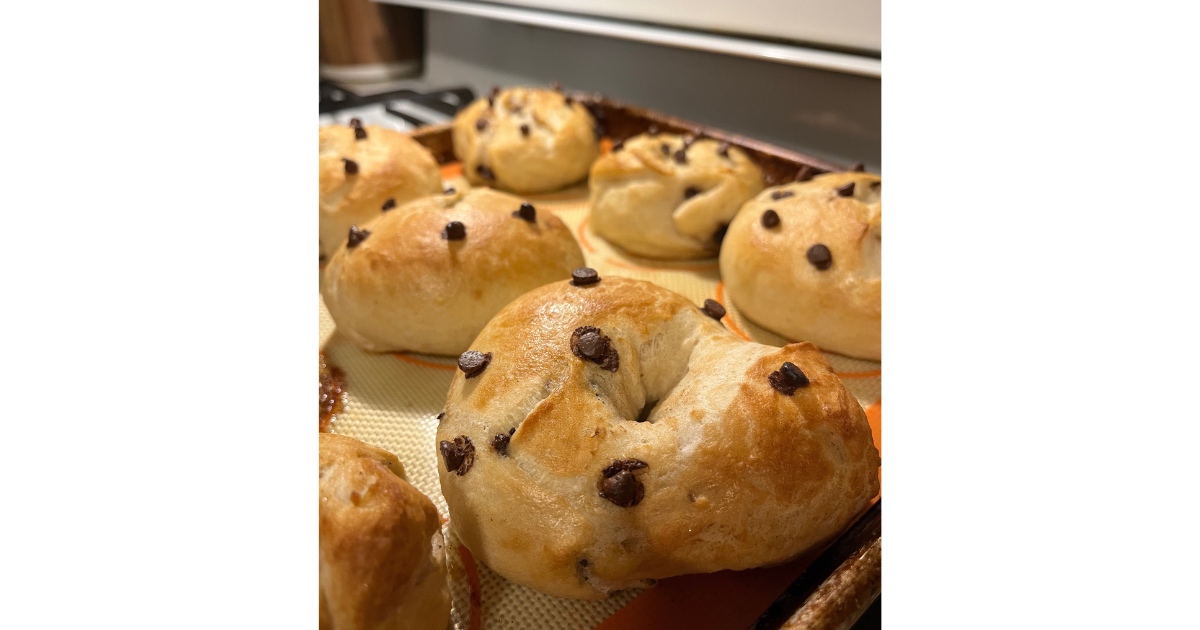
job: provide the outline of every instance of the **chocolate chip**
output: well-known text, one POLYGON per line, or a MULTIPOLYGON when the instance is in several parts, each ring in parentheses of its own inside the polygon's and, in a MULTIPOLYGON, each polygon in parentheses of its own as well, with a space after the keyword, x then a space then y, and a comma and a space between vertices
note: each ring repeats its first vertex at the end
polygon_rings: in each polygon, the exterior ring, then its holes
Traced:
POLYGON ((349 125, 352 127, 361 127, 362 123, 360 118, 354 117, 349 120, 349 125))
POLYGON ((715 231, 713 235, 713 240, 718 246, 722 243, 728 229, 728 224, 722 222, 715 231))
POLYGON ((444 189, 443 194, 446 195, 452 195, 456 193, 456 188, 454 187, 448 187, 444 189))
POLYGON ((646 463, 636 459, 616 460, 603 470, 599 485, 599 493, 601 497, 621 507, 631 507, 636 505, 644 499, 644 486, 635 476, 633 471, 647 467, 646 463))
POLYGON ((660 149, 663 155, 666 156, 670 155, 671 151, 670 150, 670 146, 666 143, 662 143, 660 149))
POLYGON ((684 194, 684 199, 689 199, 694 196, 700 193, 701 191, 699 188, 692 186, 685 189, 684 194))
POLYGON ((853 172, 865 172, 865 164, 862 162, 857 162, 849 167, 846 171, 853 172))
POLYGON ((674 161, 678 164, 682 165, 687 163, 688 161, 685 149, 678 149, 674 154, 674 161))
POLYGON ((359 170, 359 166, 355 161, 343 158, 345 174, 348 175, 354 175, 358 174, 359 170))
POLYGON ((441 412, 435 417, 439 420, 440 420, 444 419, 445 415, 446 415, 444 411, 442 412, 441 412))
POLYGON ((830 250, 823 244, 816 244, 807 249, 806 257, 811 264, 819 270, 826 270, 832 265, 832 256, 830 250))
POLYGON ((508 455, 507 451, 511 437, 515 431, 515 427, 506 434, 502 433, 495 435, 491 441, 491 445, 494 450, 502 456, 507 457, 508 455))
POLYGON ((479 376, 488 366, 492 358, 492 353, 483 353, 473 350, 468 350, 460 355, 458 361, 458 365, 467 379, 473 378, 479 376))
POLYGON ((490 181, 495 179, 494 173, 488 167, 481 164, 477 166, 476 170, 479 176, 490 181))
POLYGON ((795 182, 806 182, 811 180, 815 174, 815 170, 807 165, 802 165, 794 179, 795 182))
POLYGON ((727 313, 726 309, 718 302, 712 299, 706 299, 703 307, 701 310, 707 315, 718 321, 722 319, 727 313))
POLYGON ((355 126, 354 131, 356 140, 363 140, 367 139, 367 133, 365 129, 360 126, 355 126))
POLYGON ((851 182, 846 184, 835 189, 838 195, 844 197, 849 197, 853 196, 855 188, 855 182, 851 182))
POLYGON ((494 98, 500 93, 501 89, 499 86, 494 86, 491 88, 490 95, 493 99, 494 98))
POLYGON ((396 202, 394 198, 388 198, 383 204, 381 208, 382 211, 385 212, 392 209, 396 207, 396 202))
POLYGON ((461 476, 470 470, 473 465, 475 453, 475 449, 469 437, 465 436, 455 437, 453 441, 441 441, 439 445, 446 465, 447 472, 453 472, 461 476))
POLYGON ((794 196, 794 191, 782 191, 778 190, 771 193, 771 199, 778 200, 794 196))
POLYGON ((616 141, 613 145, 611 150, 615 153, 619 151, 623 148, 624 144, 624 139, 616 141))
POLYGON ((722 142, 718 145, 717 152, 719 156, 728 158, 728 152, 730 148, 730 144, 727 142, 722 142))
POLYGON ((476 123, 475 126, 478 131, 484 131, 488 125, 487 119, 483 118, 479 118, 476 123))
POLYGON ((443 239, 448 240, 462 240, 466 237, 465 225, 458 221, 452 221, 447 223, 441 234, 443 239))
POLYGON ((604 335, 600 329, 593 326, 583 326, 576 329, 572 334, 570 341, 570 346, 574 355, 580 358, 597 364, 602 368, 611 372, 616 372, 619 365, 619 357, 616 349, 612 346, 610 338, 604 335))
POLYGON ((806 375, 794 364, 790 362, 784 362, 779 370, 774 371, 769 374, 768 379, 771 386, 778 391, 788 396, 792 396, 798 388, 804 387, 808 386, 810 382, 806 375))
POLYGON ((370 231, 358 228, 356 225, 352 225, 349 229, 347 244, 347 248, 350 249, 355 247, 365 240, 371 233, 370 231))
POLYGON ((576 286, 583 286, 593 284, 600 281, 598 273, 592 268, 583 267, 572 271, 572 284, 576 286))
POLYGON ((564 104, 569 107, 573 104, 574 100, 571 96, 567 95, 568 96, 564 96, 564 104))
POLYGON ((521 133, 523 137, 528 137, 530 134, 530 126, 527 124, 521 124, 519 128, 521 133))
POLYGON ((531 223, 536 223, 536 211, 533 205, 527 202, 521 204, 519 210, 513 212, 512 216, 519 218, 531 223))
POLYGON ((780 219, 776 211, 772 209, 768 209, 762 214, 761 221, 762 225, 767 228, 773 228, 779 225, 780 219))
POLYGON ((655 136, 659 134, 659 129, 657 125, 652 124, 647 128, 646 134, 650 136, 655 136))

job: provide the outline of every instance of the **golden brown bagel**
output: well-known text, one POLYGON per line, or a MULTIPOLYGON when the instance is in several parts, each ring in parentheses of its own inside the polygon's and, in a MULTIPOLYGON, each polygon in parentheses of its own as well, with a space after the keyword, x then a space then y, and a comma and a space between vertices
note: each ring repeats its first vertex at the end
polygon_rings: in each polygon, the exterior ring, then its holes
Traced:
POLYGON ((585 106, 556 91, 524 88, 510 88, 474 102, 458 112, 453 124, 453 142, 455 154, 462 164, 464 174, 471 183, 524 194, 555 191, 583 180, 599 150, 596 122, 585 106))
POLYGON ((877 492, 879 459, 865 414, 815 346, 801 343, 775 348, 741 340, 684 297, 646 282, 608 276, 584 287, 562 281, 529 292, 496 315, 471 346, 491 359, 470 378, 456 373, 437 432, 441 462, 439 472, 454 531, 478 559, 508 579, 554 596, 591 599, 674 575, 763 566, 784 562, 836 535, 867 507, 877 492))
POLYGON ((319 173, 320 199, 320 255, 325 260, 345 241, 350 225, 360 225, 380 215, 383 205, 390 202, 399 205, 416 198, 441 192, 441 181, 438 165, 430 152, 406 134, 375 126, 362 127, 329 126, 320 128, 319 137, 320 168, 319 173))
POLYGON ((768 189, 746 204, 728 228, 720 255, 720 273, 731 301, 744 316, 759 325, 790 340, 809 341, 826 350, 864 359, 881 360, 881 177, 867 173, 849 172, 819 175, 809 182, 789 184, 768 189))
POLYGON ((393 454, 344 436, 322 432, 319 436, 320 489, 320 629, 325 630, 445 630, 449 615, 450 600, 439 514, 430 500, 408 483, 403 467, 393 454))
POLYGON ((423 198, 389 211, 361 228, 357 245, 344 244, 332 258, 324 272, 322 291, 326 306, 338 329, 360 347, 373 352, 409 351, 432 354, 455 355, 462 353, 491 317, 512 300, 540 285, 570 277, 572 270, 585 264, 583 255, 568 228, 555 214, 533 208, 532 220, 519 216, 524 199, 481 187, 467 192, 423 198), (461 223, 462 239, 448 232, 451 222, 461 223))
POLYGON ((594 231, 614 244, 636 255, 661 259, 682 259, 715 256, 720 246, 713 236, 731 221, 743 204, 763 188, 761 169, 739 149, 712 139, 698 139, 671 134, 642 135, 626 140, 593 164, 589 177, 591 224, 594 231))

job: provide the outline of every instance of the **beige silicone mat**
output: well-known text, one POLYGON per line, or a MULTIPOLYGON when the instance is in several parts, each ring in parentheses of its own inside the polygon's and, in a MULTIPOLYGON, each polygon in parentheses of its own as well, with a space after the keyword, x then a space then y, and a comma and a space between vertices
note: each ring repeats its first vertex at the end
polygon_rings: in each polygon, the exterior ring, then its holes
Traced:
MULTIPOLYGON (((439 485, 435 439, 437 420, 456 367, 456 358, 403 354, 365 354, 338 332, 322 301, 320 305, 320 341, 329 361, 344 371, 347 394, 345 409, 332 424, 332 430, 392 451, 402 460, 411 482, 434 501, 444 519, 449 515, 439 485)), ((539 629, 592 628, 602 625, 606 629, 660 626, 655 615, 671 613, 654 608, 675 605, 693 589, 700 599, 705 585, 694 586, 685 580, 668 590, 672 595, 615 614, 638 596, 640 592, 623 592, 603 602, 560 600, 511 583, 476 562, 451 534, 447 523, 445 527, 453 599, 452 624, 456 630, 487 628, 539 629)), ((529 197, 539 212, 553 211, 572 228, 590 266, 602 276, 623 276, 647 280, 684 295, 698 305, 708 298, 717 299, 729 311, 723 322, 737 335, 763 343, 782 347, 787 341, 746 321, 724 296, 716 259, 676 263, 638 259, 614 249, 587 228, 587 188, 580 186, 557 194, 529 197)), ((867 411, 877 445, 880 441, 880 364, 825 353, 833 367, 867 411)), ((757 573, 752 578, 781 593, 788 577, 768 579, 757 573)), ((723 627, 720 615, 708 615, 703 625, 714 628, 723 627)), ((649 591, 665 588, 666 579, 649 591)), ((464 186, 460 179, 449 184, 464 186)), ((767 605, 775 595, 767 594, 767 605)))

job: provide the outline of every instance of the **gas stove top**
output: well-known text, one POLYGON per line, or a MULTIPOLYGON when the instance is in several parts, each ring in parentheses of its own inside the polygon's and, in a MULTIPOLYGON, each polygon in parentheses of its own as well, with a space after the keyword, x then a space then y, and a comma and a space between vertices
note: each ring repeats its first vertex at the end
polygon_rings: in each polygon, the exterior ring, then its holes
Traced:
POLYGON ((348 125, 351 118, 359 118, 364 125, 374 125, 401 131, 410 131, 419 127, 450 122, 456 113, 475 99, 475 94, 471 89, 463 87, 432 91, 422 93, 412 90, 400 90, 368 96, 361 96, 331 82, 320 81, 320 94, 319 124, 323 126, 332 125, 348 125))

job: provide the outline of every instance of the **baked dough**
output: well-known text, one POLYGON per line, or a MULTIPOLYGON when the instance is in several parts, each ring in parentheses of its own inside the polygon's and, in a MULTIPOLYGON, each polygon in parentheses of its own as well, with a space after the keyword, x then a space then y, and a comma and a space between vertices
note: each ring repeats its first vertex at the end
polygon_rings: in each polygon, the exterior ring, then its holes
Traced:
POLYGON ((592 165, 589 182, 592 230, 610 242, 636 255, 660 259, 685 259, 715 256, 721 246, 715 236, 718 230, 728 225, 743 204, 763 189, 762 170, 740 149, 716 140, 669 134, 643 135, 627 139, 592 165))
POLYGON ((788 339, 810 341, 822 349, 862 359, 881 360, 881 177, 857 171, 819 175, 810 181, 770 188, 745 205, 728 229, 720 255, 720 272, 729 297, 741 314, 762 327, 788 339))
POLYGON ((489 358, 484 366, 455 374, 437 432, 441 462, 439 472, 453 530, 477 558, 508 579, 557 597, 593 599, 673 575, 755 567, 784 562, 839 534, 877 495, 879 458, 864 411, 813 345, 801 343, 778 348, 741 340, 714 319, 723 312, 712 303, 702 307, 652 283, 614 277, 582 285, 562 281, 531 291, 498 313, 471 346, 489 358))
POLYGON ((326 126, 320 128, 319 143, 320 165, 319 175, 320 187, 320 255, 324 261, 345 241, 350 225, 360 225, 380 215, 384 204, 402 204, 416 198, 441 192, 441 182, 438 164, 430 152, 406 134, 379 127, 326 126))
POLYGON ((482 185, 524 194, 554 191, 584 180, 599 151, 596 121, 585 106, 556 91, 524 88, 509 88, 477 100, 458 113, 453 124, 454 152, 462 164, 464 174, 473 185, 482 185))
POLYGON ((338 329, 362 349, 375 352, 411 351, 430 354, 457 355, 464 351, 490 318, 510 301, 538 286, 570 277, 573 269, 584 266, 583 254, 566 225, 554 214, 531 207, 532 221, 521 216, 524 199, 482 187, 468 192, 426 197, 389 211, 361 228, 354 228, 363 240, 353 247, 348 243, 338 250, 324 271, 322 292, 327 308, 338 329))
POLYGON ((432 501, 408 483, 403 466, 393 454, 345 436, 319 433, 320 629, 325 630, 445 630, 451 609, 440 517, 432 501))

